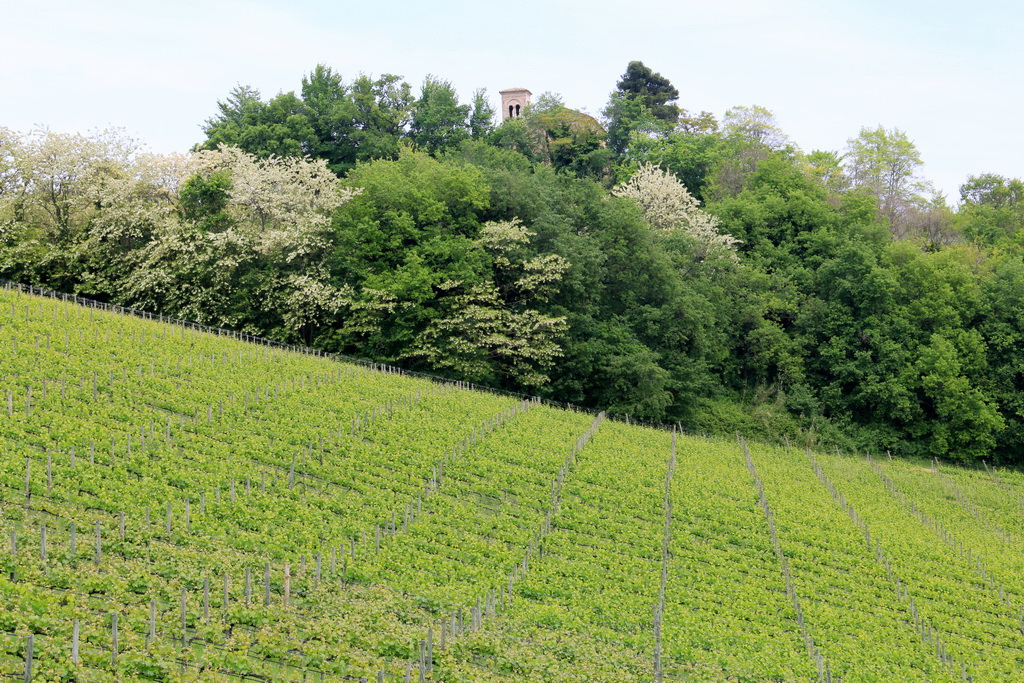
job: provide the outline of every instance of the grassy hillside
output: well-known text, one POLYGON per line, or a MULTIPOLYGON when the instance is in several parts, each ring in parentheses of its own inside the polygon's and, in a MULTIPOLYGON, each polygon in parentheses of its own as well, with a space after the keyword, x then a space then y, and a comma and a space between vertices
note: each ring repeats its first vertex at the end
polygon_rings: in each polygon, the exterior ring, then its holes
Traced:
POLYGON ((36 680, 431 680, 464 681, 834 680, 1009 681, 1024 668, 1024 477, 1014 472, 981 472, 680 436, 543 405, 151 320, 0 289, 0 673, 22 681, 27 665, 36 680))

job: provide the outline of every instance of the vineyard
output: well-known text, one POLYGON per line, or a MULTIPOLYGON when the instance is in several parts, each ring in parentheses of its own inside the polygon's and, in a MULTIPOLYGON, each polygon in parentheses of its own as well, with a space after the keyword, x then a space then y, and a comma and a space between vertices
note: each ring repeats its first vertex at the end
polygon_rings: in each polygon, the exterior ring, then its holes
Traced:
POLYGON ((0 293, 0 674, 8 680, 327 681, 882 681, 1020 681, 1024 668, 1024 475, 1006 470, 971 470, 856 455, 689 436, 357 362, 158 318, 5 288, 0 293))

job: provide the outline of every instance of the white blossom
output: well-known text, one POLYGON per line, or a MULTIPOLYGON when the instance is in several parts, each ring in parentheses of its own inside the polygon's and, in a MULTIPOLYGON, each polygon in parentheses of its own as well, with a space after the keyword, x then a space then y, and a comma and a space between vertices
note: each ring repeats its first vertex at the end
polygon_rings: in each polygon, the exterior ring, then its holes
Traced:
POLYGON ((322 240, 317 238, 319 232, 330 226, 332 212, 361 190, 343 186, 324 161, 303 158, 275 157, 259 159, 237 148, 222 146, 217 149, 197 152, 191 158, 192 172, 207 176, 220 172, 227 172, 231 180, 228 210, 241 230, 257 235, 264 253, 284 252, 288 261, 323 247, 322 240))
POLYGON ((673 174, 649 163, 642 164, 630 179, 613 190, 612 195, 633 199, 640 208, 646 220, 656 232, 666 234, 676 231, 682 231, 698 242, 708 253, 715 252, 727 255, 732 260, 738 262, 734 246, 742 241, 718 230, 718 218, 700 209, 700 203, 673 174))

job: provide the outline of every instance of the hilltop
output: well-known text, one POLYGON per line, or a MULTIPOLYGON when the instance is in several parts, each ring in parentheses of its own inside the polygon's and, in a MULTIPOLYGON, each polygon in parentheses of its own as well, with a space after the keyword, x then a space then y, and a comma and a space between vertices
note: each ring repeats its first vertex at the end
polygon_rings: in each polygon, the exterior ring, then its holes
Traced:
POLYGON ((187 154, 155 155, 117 130, 87 135, 0 130, 0 278, 420 372, 607 412, 617 418, 679 425, 691 432, 730 435, 738 431, 760 440, 962 463, 1019 466, 1024 448, 1024 317, 1024 183, 988 172, 966 177, 955 208, 920 176, 924 161, 907 131, 879 126, 852 130, 843 150, 803 150, 764 106, 736 106, 719 115, 686 110, 686 95, 655 70, 630 61, 597 119, 570 109, 556 93, 541 93, 500 122, 482 89, 462 103, 450 82, 430 76, 418 91, 394 74, 346 79, 323 63, 301 78, 301 88, 269 98, 242 84, 214 104, 197 145, 187 154))

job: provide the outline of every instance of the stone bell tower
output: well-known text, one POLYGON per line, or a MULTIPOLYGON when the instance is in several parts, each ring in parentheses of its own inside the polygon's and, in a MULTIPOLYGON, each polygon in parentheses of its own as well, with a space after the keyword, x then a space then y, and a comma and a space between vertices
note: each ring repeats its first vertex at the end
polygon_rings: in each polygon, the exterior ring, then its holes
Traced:
POLYGON ((502 121, 512 118, 520 117, 530 102, 531 91, 524 88, 513 88, 499 91, 499 93, 502 97, 502 121))

